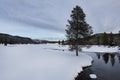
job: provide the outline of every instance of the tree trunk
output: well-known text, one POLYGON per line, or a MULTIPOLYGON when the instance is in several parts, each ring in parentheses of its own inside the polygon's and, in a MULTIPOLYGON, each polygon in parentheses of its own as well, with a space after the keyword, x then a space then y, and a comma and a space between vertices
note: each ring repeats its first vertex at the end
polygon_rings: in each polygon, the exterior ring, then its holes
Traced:
POLYGON ((78 45, 76 43, 76 56, 78 56, 78 45))

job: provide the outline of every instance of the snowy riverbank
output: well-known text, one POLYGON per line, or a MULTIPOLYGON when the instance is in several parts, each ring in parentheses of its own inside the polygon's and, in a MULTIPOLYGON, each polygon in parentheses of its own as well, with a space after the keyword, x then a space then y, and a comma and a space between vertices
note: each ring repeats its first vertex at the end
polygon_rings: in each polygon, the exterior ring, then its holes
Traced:
POLYGON ((118 47, 117 46, 115 47, 102 46, 96 46, 94 45, 88 48, 89 47, 83 47, 82 50, 84 52, 100 52, 103 53, 101 52, 105 53, 103 52, 111 53, 118 52, 118 47))
POLYGON ((75 56, 75 52, 71 52, 67 50, 64 51, 47 49, 47 48, 51 48, 66 49, 66 47, 59 46, 56 44, 44 44, 40 45, 16 45, 12 46, 8 45, 9 46, 4 46, 0 45, 0 65, 1 63, 0 70, 0 80, 72 80, 77 76, 78 72, 82 71, 82 67, 91 65, 92 60, 93 59, 89 56, 81 53, 80 52, 78 57, 75 56))

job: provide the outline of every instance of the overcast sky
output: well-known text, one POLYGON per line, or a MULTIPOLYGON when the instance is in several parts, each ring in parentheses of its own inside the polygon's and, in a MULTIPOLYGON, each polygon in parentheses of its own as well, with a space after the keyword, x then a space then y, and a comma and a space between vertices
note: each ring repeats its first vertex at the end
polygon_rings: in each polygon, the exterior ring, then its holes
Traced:
POLYGON ((14 35, 27 36, 27 37, 43 39, 50 39, 65 38, 65 32, 67 21, 67 19, 70 19, 71 10, 77 5, 81 6, 86 15, 86 20, 93 28, 94 33, 109 32, 118 32, 120 29, 120 0, 0 0, 0 33, 6 33, 14 35))

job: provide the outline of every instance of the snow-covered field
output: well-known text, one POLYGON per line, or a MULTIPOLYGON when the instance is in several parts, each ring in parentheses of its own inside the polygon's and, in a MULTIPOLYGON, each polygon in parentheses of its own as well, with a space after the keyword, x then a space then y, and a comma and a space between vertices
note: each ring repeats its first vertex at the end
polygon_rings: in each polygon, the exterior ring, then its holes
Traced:
POLYGON ((78 72, 82 71, 82 67, 91 65, 92 58, 90 56, 86 55, 85 54, 81 52, 78 57, 75 56, 75 52, 71 52, 67 50, 63 51, 62 50, 63 49, 67 49, 67 46, 59 46, 56 44, 42 44, 40 45, 10 45, 6 46, 0 45, 0 80, 73 80, 75 76, 76 77, 78 72), (62 49, 60 50, 53 50, 49 48, 51 48, 62 49))

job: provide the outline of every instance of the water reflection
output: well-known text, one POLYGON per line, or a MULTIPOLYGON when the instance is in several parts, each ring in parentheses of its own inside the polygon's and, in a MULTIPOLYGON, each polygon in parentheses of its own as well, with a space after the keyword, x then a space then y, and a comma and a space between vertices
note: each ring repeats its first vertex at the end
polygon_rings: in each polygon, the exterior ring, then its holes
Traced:
POLYGON ((101 58, 100 54, 96 54, 99 60, 101 58))
POLYGON ((120 64, 120 54, 116 53, 96 53, 97 58, 100 59, 101 59, 102 56, 102 59, 106 65, 109 61, 113 67, 115 63, 115 58, 116 56, 119 61, 120 64))
POLYGON ((117 56, 118 58, 120 64, 120 55, 117 56))
POLYGON ((102 56, 102 57, 105 63, 107 64, 109 60, 109 54, 107 53, 102 56))
POLYGON ((111 58, 111 63, 113 67, 115 63, 115 54, 110 54, 111 58))

